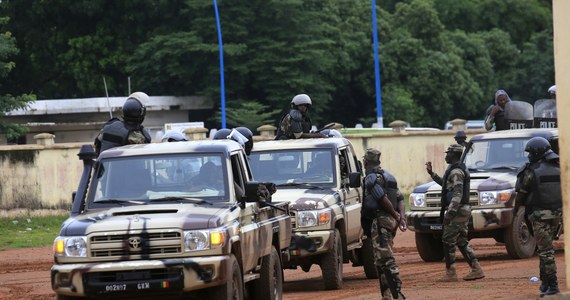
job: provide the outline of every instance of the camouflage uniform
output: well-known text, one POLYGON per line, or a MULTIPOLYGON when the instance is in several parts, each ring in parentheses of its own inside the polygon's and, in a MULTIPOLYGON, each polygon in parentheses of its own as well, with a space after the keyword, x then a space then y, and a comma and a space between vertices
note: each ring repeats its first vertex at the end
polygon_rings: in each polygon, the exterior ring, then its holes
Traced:
MULTIPOLYGON (((380 290, 382 295, 382 299, 388 299, 392 298, 390 286, 397 292, 397 299, 406 299, 401 292, 402 280, 401 282, 400 273, 393 254, 393 239, 399 224, 397 220, 388 212, 379 205, 375 211, 370 230, 370 234, 372 241, 374 258, 380 282, 380 290)), ((388 195, 384 171, 379 167, 367 168, 363 186, 365 198, 374 196, 376 202, 380 202, 380 199, 388 195)), ((371 148, 366 150, 364 159, 370 162, 379 161, 380 151, 371 148)), ((396 185, 394 195, 390 201, 396 210, 399 201, 404 201, 396 185)), ((371 215, 363 210, 361 218, 365 219, 371 215)), ((368 227, 363 222, 363 226, 366 232, 368 227)), ((395 185, 395 177, 393 180, 395 185)))
POLYGON ((299 110, 294 108, 281 118, 278 130, 275 138, 276 140, 283 139, 295 139, 300 138, 303 133, 309 133, 311 129, 312 125, 310 118, 299 110))
MULTIPOLYGON (((552 242, 555 236, 562 217, 561 199, 559 191, 547 196, 560 208, 555 207, 550 209, 543 208, 539 202, 533 199, 534 197, 541 198, 545 196, 540 194, 540 191, 536 191, 536 175, 533 169, 537 167, 538 163, 533 164, 528 164, 519 174, 517 181, 517 192, 530 196, 525 197, 526 203, 521 204, 526 206, 525 214, 532 225, 532 229, 537 245, 537 252, 539 256, 539 266, 540 278, 542 282, 540 289, 541 295, 555 293, 559 293, 557 282, 557 270, 552 242), (548 288, 552 288, 551 292, 548 288)), ((560 178, 557 180, 559 185, 560 178)))
MULTIPOLYGON (((437 183, 442 186, 442 214, 446 206, 443 202, 444 197, 450 198, 449 202, 442 220, 444 224, 442 239, 444 255, 446 263, 446 274, 438 281, 457 281, 457 277, 455 269, 455 263, 456 259, 455 250, 456 245, 472 269, 470 273, 462 278, 465 280, 473 280, 485 277, 468 239, 468 223, 471 217, 471 208, 469 204, 469 174, 464 165, 457 162, 449 165, 443 179, 436 173, 431 174, 432 179, 437 183)), ((463 146, 455 144, 449 147, 447 152, 456 152, 461 153, 463 146)))

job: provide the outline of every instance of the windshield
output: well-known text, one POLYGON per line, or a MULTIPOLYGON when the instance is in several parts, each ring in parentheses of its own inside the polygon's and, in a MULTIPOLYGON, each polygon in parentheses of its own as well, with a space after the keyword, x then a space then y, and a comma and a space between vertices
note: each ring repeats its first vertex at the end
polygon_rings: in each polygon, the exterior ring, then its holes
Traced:
POLYGON ((474 141, 470 149, 465 156, 464 160, 466 167, 470 170, 488 171, 491 170, 510 169, 515 170, 521 167, 527 162, 527 152, 524 151, 526 144, 529 138, 514 138, 510 139, 501 139, 474 141))
POLYGON ((198 154, 141 156, 120 158, 113 158, 102 160, 95 171, 88 196, 89 203, 95 206, 104 204, 127 205, 154 203, 180 202, 187 203, 203 203, 215 201, 227 201, 228 187, 226 174, 221 154, 198 154))
POLYGON ((330 149, 320 149, 317 148, 313 149, 287 150, 267 151, 263 152, 259 151, 251 153, 250 158, 250 163, 255 180, 263 182, 266 181, 272 182, 278 185, 290 185, 294 183, 306 183, 322 185, 334 185, 336 182, 336 175, 334 165, 336 163, 330 149))

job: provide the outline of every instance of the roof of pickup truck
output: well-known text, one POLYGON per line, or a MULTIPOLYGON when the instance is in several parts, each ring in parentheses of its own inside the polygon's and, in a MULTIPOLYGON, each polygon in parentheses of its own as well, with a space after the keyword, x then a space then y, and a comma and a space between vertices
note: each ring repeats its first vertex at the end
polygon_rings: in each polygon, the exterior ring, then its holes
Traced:
POLYGON ((205 152, 219 152, 228 153, 238 151, 243 148, 238 143, 232 140, 201 140, 199 141, 173 142, 142 144, 130 145, 108 149, 100 154, 99 158, 122 156, 140 155, 159 154, 163 154, 167 153, 171 154, 182 153, 205 152))
POLYGON ((532 128, 530 129, 519 129, 511 130, 495 131, 486 133, 478 134, 472 137, 470 141, 484 140, 489 139, 518 138, 523 137, 534 137, 539 136, 543 137, 547 139, 558 136, 558 128, 532 128))
POLYGON ((351 144, 349 140, 345 138, 335 138, 331 137, 329 138, 320 138, 300 139, 278 140, 264 141, 256 142, 253 147, 252 151, 276 150, 281 149, 291 149, 298 148, 296 149, 313 148, 336 148, 351 144))

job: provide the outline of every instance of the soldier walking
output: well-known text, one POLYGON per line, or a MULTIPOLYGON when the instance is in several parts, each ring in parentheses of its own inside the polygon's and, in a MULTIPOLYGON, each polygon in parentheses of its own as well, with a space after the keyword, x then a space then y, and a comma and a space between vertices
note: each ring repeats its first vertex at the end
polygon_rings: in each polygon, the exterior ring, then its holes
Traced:
POLYGON ((455 247, 457 246, 471 268, 471 272, 462 278, 465 280, 474 280, 484 278, 485 276, 472 248, 469 243, 467 238, 468 230, 468 222, 471 216, 471 209, 469 201, 470 175, 465 165, 460 162, 461 155, 463 151, 463 146, 456 144, 451 144, 446 151, 445 161, 449 164, 443 178, 433 172, 431 162, 426 162, 426 169, 428 173, 435 182, 442 186, 441 207, 441 216, 443 227, 443 234, 442 238, 444 255, 446 266, 446 272, 444 276, 437 281, 442 282, 453 282, 458 281, 455 263, 455 247))
POLYGON ((540 288, 540 296, 559 294, 556 266, 552 242, 557 232, 562 216, 562 204, 560 176, 559 156, 551 150, 550 143, 544 137, 534 137, 528 141, 525 150, 528 154, 529 161, 518 175, 516 186, 517 195, 515 201, 514 214, 516 215, 521 206, 525 206, 525 217, 531 224, 530 228, 536 240, 539 258, 539 267, 541 283, 540 288))
POLYGON ((398 188, 395 177, 380 167, 380 160, 381 152, 375 149, 367 149, 363 160, 366 171, 366 176, 364 180, 363 191, 364 197, 361 220, 364 230, 367 236, 371 237, 374 251, 374 256, 380 284, 380 290, 382 299, 406 299, 401 291, 401 282, 399 270, 393 255, 393 239, 396 234, 398 226, 401 231, 406 231, 407 227, 405 220, 403 198, 398 188))

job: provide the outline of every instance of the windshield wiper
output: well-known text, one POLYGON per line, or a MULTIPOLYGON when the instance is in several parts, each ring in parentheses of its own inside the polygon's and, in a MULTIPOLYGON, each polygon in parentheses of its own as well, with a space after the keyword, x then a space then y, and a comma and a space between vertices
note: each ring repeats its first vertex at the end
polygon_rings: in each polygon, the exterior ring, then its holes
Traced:
POLYGON ((205 204, 213 205, 211 204, 213 203, 203 199, 187 197, 169 196, 167 197, 158 198, 154 199, 151 199, 150 202, 162 202, 173 201, 177 201, 181 203, 205 204))
POLYGON ((497 166, 499 167, 495 167, 491 168, 492 170, 501 169, 517 170, 520 168, 513 166, 497 166))
POLYGON ((125 203, 131 204, 142 205, 146 203, 144 201, 130 200, 112 199, 101 199, 93 202, 98 204, 102 203, 106 203, 121 204, 127 204, 125 203))
POLYGON ((292 187, 299 186, 308 188, 313 189, 323 189, 322 187, 307 183, 299 182, 290 182, 288 183, 278 184, 275 186, 280 187, 285 187, 283 186, 292 187))

